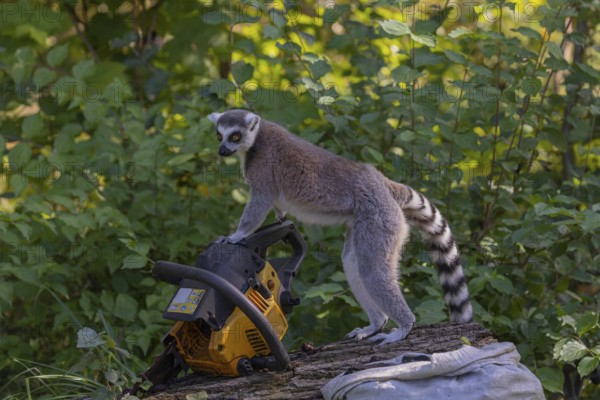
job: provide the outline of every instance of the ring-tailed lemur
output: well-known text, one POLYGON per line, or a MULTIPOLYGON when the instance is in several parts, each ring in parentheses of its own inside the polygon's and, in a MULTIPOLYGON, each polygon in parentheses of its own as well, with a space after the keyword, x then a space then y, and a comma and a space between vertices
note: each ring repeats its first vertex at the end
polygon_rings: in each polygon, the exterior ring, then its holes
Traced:
POLYGON ((250 190, 250 198, 244 210, 236 232, 220 241, 238 242, 259 228, 272 208, 280 220, 288 212, 304 222, 324 225, 343 224, 347 225, 343 257, 343 267, 353 293, 370 320, 369 326, 353 330, 346 337, 361 340, 368 337, 383 344, 405 339, 416 320, 406 302, 398 284, 398 264, 402 248, 409 232, 407 222, 419 229, 424 240, 430 245, 452 322, 469 322, 472 318, 472 309, 458 251, 448 224, 436 207, 420 193, 407 186, 390 180, 370 165, 347 160, 291 134, 281 127, 246 110, 230 110, 223 113, 213 113, 208 117, 216 126, 220 143, 219 154, 224 157, 236 154, 240 157, 242 172, 250 190), (378 333, 390 317, 399 327, 388 333, 378 333))

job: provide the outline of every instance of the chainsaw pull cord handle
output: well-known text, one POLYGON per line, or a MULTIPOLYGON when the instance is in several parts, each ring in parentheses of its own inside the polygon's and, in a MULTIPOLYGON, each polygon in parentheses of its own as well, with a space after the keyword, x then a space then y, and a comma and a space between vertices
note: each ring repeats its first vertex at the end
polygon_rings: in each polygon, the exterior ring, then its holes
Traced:
POLYGON ((279 371, 285 370, 289 364, 289 356, 285 348, 267 320, 264 316, 237 288, 227 281, 219 276, 209 271, 176 263, 165 261, 157 261, 153 269, 153 274, 163 280, 176 284, 183 279, 188 279, 204 283, 209 285, 217 290, 244 313, 258 329, 265 340, 276 360, 276 364, 272 368, 279 371))

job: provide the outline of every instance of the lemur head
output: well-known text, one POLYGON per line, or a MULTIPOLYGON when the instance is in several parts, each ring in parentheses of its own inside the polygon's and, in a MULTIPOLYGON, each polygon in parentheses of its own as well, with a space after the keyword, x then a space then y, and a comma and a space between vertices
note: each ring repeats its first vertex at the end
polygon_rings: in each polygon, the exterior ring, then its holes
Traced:
POLYGON ((237 152, 247 152, 253 145, 260 126, 260 117, 253 113, 245 110, 235 109, 219 113, 213 113, 209 115, 209 119, 216 125, 217 131, 217 138, 221 143, 219 150, 219 155, 224 156, 230 156, 237 152))

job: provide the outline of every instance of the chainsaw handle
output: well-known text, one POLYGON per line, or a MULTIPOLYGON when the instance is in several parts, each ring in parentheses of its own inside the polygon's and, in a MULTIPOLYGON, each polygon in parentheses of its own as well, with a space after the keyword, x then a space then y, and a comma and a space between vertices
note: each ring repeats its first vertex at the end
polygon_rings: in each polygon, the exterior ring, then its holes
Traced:
POLYGON ((250 235, 237 243, 243 245, 249 248, 256 253, 262 258, 265 259, 267 249, 280 240, 285 240, 295 230, 293 222, 288 220, 283 220, 283 221, 271 224, 260 228, 250 235))
POLYGON ((157 261, 154 266, 153 270, 153 274, 159 278, 168 282, 177 284, 184 279, 188 279, 206 284, 212 287, 218 291, 229 301, 240 309, 251 321, 257 328, 265 340, 275 358, 276 362, 273 369, 281 371, 285 370, 289 364, 289 356, 285 348, 279 338, 275 333, 270 324, 263 314, 233 285, 218 275, 206 270, 166 261, 157 261))
POLYGON ((263 227, 239 243, 247 247, 259 255, 261 258, 266 259, 266 252, 269 247, 281 240, 289 243, 292 248, 292 254, 288 259, 285 265, 277 271, 281 281, 284 287, 289 291, 291 284, 291 280, 295 275, 306 253, 307 249, 306 243, 296 228, 293 222, 289 220, 286 220, 263 227))

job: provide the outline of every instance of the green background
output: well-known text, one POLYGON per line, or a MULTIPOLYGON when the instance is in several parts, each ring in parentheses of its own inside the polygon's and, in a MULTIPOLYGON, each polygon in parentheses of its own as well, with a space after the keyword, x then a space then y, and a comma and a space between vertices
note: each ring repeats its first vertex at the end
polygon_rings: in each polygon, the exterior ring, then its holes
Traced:
MULTIPOLYGON (((549 398, 562 398, 564 366, 570 377, 588 376, 599 364, 600 217, 599 44, 597 0, 515 2, 408 2, 382 1, 296 2, 111 0, 35 1, 0 2, 0 153, 0 396, 11 398, 67 398, 91 393, 97 399, 118 395, 151 362, 170 323, 160 317, 174 289, 151 277, 152 260, 165 259, 187 264, 215 237, 233 232, 249 195, 236 159, 219 159, 209 112, 245 107, 342 156, 372 164, 391 178, 410 185, 430 197, 449 220, 461 251, 476 318, 500 339, 516 343, 524 363, 541 378, 549 398)), ((292 313, 286 343, 291 350, 307 340, 317 344, 342 338, 349 331, 366 323, 343 278, 340 257, 344 229, 300 225, 310 249, 293 287, 303 303, 292 313)), ((420 324, 447 320, 439 282, 417 235, 413 236, 402 259, 402 288, 420 324)), ((600 390, 585 378, 582 398, 595 398, 600 390)))

